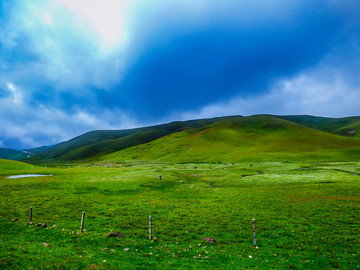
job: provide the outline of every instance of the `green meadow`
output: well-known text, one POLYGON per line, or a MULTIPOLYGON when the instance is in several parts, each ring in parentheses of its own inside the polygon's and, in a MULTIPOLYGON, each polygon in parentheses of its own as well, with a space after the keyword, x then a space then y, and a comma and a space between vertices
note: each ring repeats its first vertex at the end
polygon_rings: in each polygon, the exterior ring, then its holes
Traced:
MULTIPOLYGON (((360 267, 360 162, 355 159, 341 162, 298 159, 275 161, 265 160, 266 155, 263 159, 230 163, 219 162, 189 163, 150 162, 143 160, 113 163, 101 161, 71 165, 36 166, 14 161, 0 160, 0 269, 7 269, 185 269, 273 269, 356 269, 360 267), (9 175, 40 174, 53 175, 44 177, 8 179, 9 175), (256 218, 256 234, 257 248, 253 245, 252 218, 256 218), (111 231, 123 234, 125 238, 109 238, 105 236, 111 231), (152 234, 156 241, 149 241, 149 215, 152 215, 152 234), (84 227, 86 231, 80 232, 81 212, 86 210, 84 227), (29 207, 33 207, 33 225, 28 225, 29 207), (211 237, 216 239, 215 245, 204 240, 211 237), (45 221, 48 227, 42 228, 35 225, 45 221)), ((141 149, 132 149, 130 154, 141 149)))

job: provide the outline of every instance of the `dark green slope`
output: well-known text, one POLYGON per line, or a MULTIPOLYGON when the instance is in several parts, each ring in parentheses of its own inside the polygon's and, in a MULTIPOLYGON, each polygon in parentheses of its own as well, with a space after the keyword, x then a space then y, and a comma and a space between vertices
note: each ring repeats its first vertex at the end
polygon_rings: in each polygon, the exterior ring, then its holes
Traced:
POLYGON ((339 135, 360 138, 360 117, 356 116, 357 117, 333 118, 320 117, 305 115, 292 115, 288 116, 278 116, 281 118, 309 127, 339 135))
POLYGON ((290 160, 336 160, 340 161, 347 160, 358 160, 360 156, 360 140, 332 134, 314 129, 273 116, 265 115, 258 115, 248 117, 232 118, 216 122, 204 128, 184 131, 166 136, 147 144, 143 144, 122 150, 101 158, 102 161, 125 162, 123 161, 140 160, 171 162, 220 162, 259 161, 279 160, 283 161, 290 160))
POLYGON ((22 160, 28 157, 30 155, 22 151, 6 148, 0 148, 0 157, 1 159, 16 160, 22 160))
POLYGON ((35 154, 40 153, 53 147, 54 146, 43 146, 39 147, 30 149, 23 150, 26 152, 31 154, 31 155, 35 154))
POLYGON ((153 141, 166 135, 185 130, 199 128, 206 126, 221 119, 226 119, 227 117, 222 118, 204 119, 198 120, 180 121, 148 127, 125 130, 113 130, 109 131, 103 130, 90 132, 57 145, 47 150, 32 156, 25 161, 31 163, 54 162, 60 162, 84 160, 112 153, 125 148, 153 141))

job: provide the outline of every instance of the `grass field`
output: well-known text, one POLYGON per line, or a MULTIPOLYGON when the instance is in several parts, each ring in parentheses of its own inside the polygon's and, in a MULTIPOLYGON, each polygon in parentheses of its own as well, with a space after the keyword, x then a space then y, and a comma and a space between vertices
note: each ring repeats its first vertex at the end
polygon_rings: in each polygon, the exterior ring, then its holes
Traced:
POLYGON ((310 269, 356 269, 360 267, 360 175, 360 162, 267 162, 225 164, 213 163, 194 163, 174 164, 141 162, 113 164, 110 168, 84 165, 72 167, 37 167, 22 163, 0 160, 0 269, 132 269, 159 268, 227 269, 256 268, 260 269, 277 268, 310 269), (50 177, 7 179, 7 176, 27 173, 54 174, 50 177), (27 225, 30 205, 33 207, 33 223, 46 222, 48 229, 27 225), (148 240, 148 215, 153 216, 153 236, 159 240, 154 242, 148 240), (256 218, 257 230, 257 248, 253 247, 252 218, 256 218), (82 211, 86 211, 85 232, 79 232, 82 211), (122 233, 126 238, 107 238, 106 234, 112 231, 122 233), (216 245, 205 242, 204 237, 215 237, 216 245), (46 241, 51 247, 42 246, 46 241), (157 179, 160 173, 163 180, 157 179))

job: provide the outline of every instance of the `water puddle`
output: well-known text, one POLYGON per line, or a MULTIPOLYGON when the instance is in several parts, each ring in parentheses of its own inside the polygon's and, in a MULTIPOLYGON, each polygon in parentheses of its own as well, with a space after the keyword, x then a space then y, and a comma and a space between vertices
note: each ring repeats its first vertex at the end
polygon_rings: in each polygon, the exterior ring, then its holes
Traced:
POLYGON ((15 175, 7 177, 9 179, 21 178, 32 177, 40 177, 53 176, 52 174, 50 175, 33 174, 27 174, 25 175, 15 175))

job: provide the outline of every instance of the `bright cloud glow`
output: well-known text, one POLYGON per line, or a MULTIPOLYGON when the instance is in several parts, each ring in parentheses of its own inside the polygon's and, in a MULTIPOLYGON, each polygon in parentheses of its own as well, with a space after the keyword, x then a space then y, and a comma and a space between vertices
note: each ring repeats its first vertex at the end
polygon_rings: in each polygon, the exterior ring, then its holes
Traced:
POLYGON ((110 49, 120 44, 124 45, 127 41, 127 34, 125 14, 129 4, 129 0, 94 0, 90 1, 84 0, 75 1, 71 0, 55 0, 56 3, 65 7, 74 13, 74 17, 81 23, 90 26, 102 40, 103 49, 110 49))

